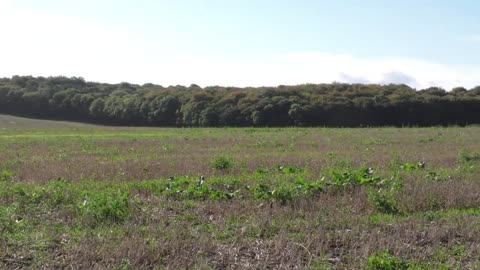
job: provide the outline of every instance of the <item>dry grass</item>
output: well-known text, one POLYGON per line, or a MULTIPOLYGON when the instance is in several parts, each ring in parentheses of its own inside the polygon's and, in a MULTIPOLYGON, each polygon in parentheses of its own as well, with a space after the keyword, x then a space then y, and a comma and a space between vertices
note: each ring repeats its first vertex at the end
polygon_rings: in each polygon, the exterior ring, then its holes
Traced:
POLYGON ((480 153, 479 128, 369 129, 208 129, 109 128, 55 123, 41 129, 39 122, 17 126, 5 125, 9 118, 3 117, 0 122, 0 168, 14 173, 13 181, 0 182, 4 190, 0 192, 0 268, 11 269, 31 268, 120 269, 363 269, 372 253, 387 251, 421 269, 480 269, 480 162, 466 156, 480 153), (330 177, 330 171, 349 172, 363 166, 373 167, 376 175, 387 178, 397 174, 402 184, 400 190, 390 194, 399 212, 385 213, 375 206, 372 195, 379 190, 373 186, 350 186, 341 189, 329 188, 315 195, 294 198, 284 203, 274 199, 255 199, 245 187, 262 182, 278 189, 290 185, 299 178, 312 181, 330 177), (206 176, 206 180, 240 185, 240 196, 228 200, 165 195, 153 184, 172 176, 178 177, 184 175, 192 177, 206 176), (211 162, 222 155, 233 162, 233 168, 224 171, 212 169, 211 162), (101 219, 102 204, 122 212, 113 219, 101 219), (425 162, 425 168, 412 171, 400 171, 398 164, 425 162), (128 205, 108 205, 119 201, 117 194, 128 194, 128 205), (299 169, 291 175, 278 170, 279 165, 299 169), (98 208, 85 209, 85 200, 87 206, 97 204, 98 208), (260 168, 268 170, 266 174, 257 173, 260 168))
POLYGON ((346 161, 355 166, 367 165, 380 170, 388 170, 390 162, 393 158, 408 161, 425 161, 429 169, 454 169, 458 164, 459 153, 464 149, 479 150, 480 146, 477 138, 478 128, 456 129, 452 128, 398 129, 259 129, 179 129, 99 128, 93 129, 89 126, 81 128, 58 128, 55 124, 54 127, 41 130, 21 129, 7 129, 0 133, 2 154, 0 161, 5 168, 15 172, 18 179, 24 182, 43 183, 56 178, 75 180, 90 178, 98 180, 112 179, 123 180, 139 180, 184 175, 199 175, 212 176, 225 174, 211 169, 210 162, 218 156, 231 157, 236 165, 228 174, 237 176, 254 172, 260 167, 271 168, 281 165, 285 165, 306 168, 314 176, 321 174, 325 168, 331 165, 329 153, 333 154, 336 160, 346 161))

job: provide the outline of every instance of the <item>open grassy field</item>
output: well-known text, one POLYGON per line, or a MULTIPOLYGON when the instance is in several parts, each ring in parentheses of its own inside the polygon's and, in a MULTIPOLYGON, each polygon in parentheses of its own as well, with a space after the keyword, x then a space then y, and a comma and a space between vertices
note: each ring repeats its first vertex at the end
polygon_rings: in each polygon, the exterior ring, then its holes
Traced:
POLYGON ((0 115, 0 268, 140 269, 480 269, 480 127, 454 128, 383 128, 349 129, 317 128, 235 128, 197 129, 104 127, 74 123, 24 119, 0 115))

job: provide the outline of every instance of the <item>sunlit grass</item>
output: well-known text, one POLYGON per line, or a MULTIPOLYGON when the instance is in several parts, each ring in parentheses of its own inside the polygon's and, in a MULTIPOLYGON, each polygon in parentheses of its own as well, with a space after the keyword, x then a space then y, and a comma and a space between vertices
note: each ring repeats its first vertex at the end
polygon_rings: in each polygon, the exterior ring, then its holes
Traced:
POLYGON ((367 129, 297 128, 222 128, 198 129, 105 127, 79 124, 3 117, 0 126, 0 268, 126 268, 136 269, 165 268, 257 268, 362 269, 366 267, 382 267, 382 260, 393 265, 408 265, 417 269, 474 269, 480 267, 478 246, 480 242, 480 163, 477 157, 480 152, 479 127, 461 128, 379 128, 367 129))

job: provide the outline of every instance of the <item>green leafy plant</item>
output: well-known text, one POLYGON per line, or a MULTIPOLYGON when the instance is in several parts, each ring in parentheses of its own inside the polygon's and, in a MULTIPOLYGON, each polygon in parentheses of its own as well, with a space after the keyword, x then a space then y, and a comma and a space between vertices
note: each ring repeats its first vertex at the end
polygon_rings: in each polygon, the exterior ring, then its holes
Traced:
POLYGON ((401 177, 400 179, 398 172, 395 172, 391 178, 382 180, 375 185, 370 187, 369 194, 369 198, 372 203, 377 210, 383 213, 392 214, 396 214, 400 211, 398 207, 398 203, 396 197, 398 193, 402 191, 403 187, 403 182, 401 177))
POLYGON ((375 184, 381 182, 382 180, 381 178, 373 175, 374 173, 373 169, 366 167, 367 168, 362 168, 357 171, 354 170, 342 171, 333 170, 330 172, 331 180, 328 185, 336 187, 340 187, 344 188, 350 186, 375 184))
POLYGON ((223 156, 220 156, 212 161, 211 163, 211 167, 216 170, 225 171, 223 170, 228 170, 234 167, 234 162, 229 159, 223 156))
POLYGON ((277 201, 278 201, 283 205, 287 204, 287 202, 292 201, 296 196, 296 190, 291 188, 288 188, 290 187, 286 185, 282 185, 273 191, 272 192, 272 197, 277 201))
POLYGON ((369 197, 371 201, 377 210, 383 213, 391 214, 395 214, 399 212, 399 210, 397 206, 397 201, 395 197, 395 192, 392 188, 389 188, 385 189, 374 189, 369 193, 369 197))
POLYGON ((309 195, 314 195, 318 193, 320 193, 324 190, 324 186, 323 182, 318 181, 312 182, 308 182, 303 178, 297 178, 295 182, 296 186, 297 189, 302 191, 304 194, 309 195))
POLYGON ((13 173, 10 172, 4 169, 2 169, 0 175, 0 182, 12 182, 13 180, 13 173))
POLYGON ((272 198, 274 192, 269 185, 263 183, 259 183, 259 184, 251 186, 247 186, 246 188, 250 191, 251 191, 254 198, 258 200, 268 200, 272 198))
POLYGON ((464 163, 469 163, 476 162, 480 161, 480 153, 472 152, 470 152, 466 150, 462 150, 461 152, 460 150, 459 157, 460 161, 464 163))
POLYGON ((278 165, 278 170, 286 174, 295 174, 303 172, 304 170, 305 169, 293 166, 286 166, 280 165, 279 167, 278 165))
POLYGON ((125 221, 129 216, 131 211, 130 207, 129 198, 129 193, 125 191, 119 190, 106 190, 96 193, 90 192, 83 195, 83 200, 80 204, 80 210, 87 216, 93 218, 97 222, 103 222, 107 221, 120 222, 125 221))
POLYGON ((205 178, 202 176, 197 179, 186 177, 174 178, 176 177, 170 177, 166 186, 160 193, 171 196, 179 197, 203 199, 231 199, 240 196, 239 189, 235 189, 237 185, 233 184, 225 183, 208 183, 205 178))
POLYGON ((266 175, 268 175, 270 172, 271 171, 266 168, 260 168, 256 170, 256 173, 263 176, 266 175))
POLYGON ((400 170, 406 171, 409 172, 425 168, 425 164, 424 162, 420 162, 414 163, 407 162, 401 165, 400 166, 400 170))
POLYGON ((409 269, 409 262, 403 259, 393 256, 391 252, 387 250, 382 253, 374 253, 368 258, 366 270, 405 270, 409 269))
POLYGON ((444 182, 452 179, 452 177, 447 173, 449 172, 445 170, 442 170, 438 171, 429 171, 425 176, 425 178, 431 181, 442 182, 444 182))

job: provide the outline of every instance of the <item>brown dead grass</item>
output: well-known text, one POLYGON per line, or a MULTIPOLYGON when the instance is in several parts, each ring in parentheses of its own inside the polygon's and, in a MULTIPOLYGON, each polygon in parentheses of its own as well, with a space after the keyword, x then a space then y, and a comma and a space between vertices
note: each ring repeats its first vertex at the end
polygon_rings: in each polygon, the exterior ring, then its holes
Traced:
MULTIPOLYGON (((480 206, 480 174, 477 164, 463 164, 458 155, 463 149, 480 153, 479 128, 371 129, 179 129, 144 129, 85 127, 57 127, 35 131, 35 126, 0 131, 0 167, 15 173, 15 182, 43 185, 53 179, 62 178, 69 182, 80 183, 82 179, 119 183, 185 175, 196 177, 233 176, 250 185, 256 170, 263 168, 275 171, 278 165, 296 167, 306 170, 302 175, 308 180, 316 180, 325 174, 325 170, 343 162, 355 167, 372 166, 379 175, 390 177, 391 161, 426 162, 426 169, 404 174, 403 191, 395 195, 400 213, 395 215, 383 214, 375 209, 370 199, 368 187, 357 187, 339 191, 329 190, 311 198, 301 198, 283 205, 273 201, 258 201, 248 197, 225 201, 180 199, 158 195, 148 190, 134 190, 131 196, 133 215, 123 222, 89 227, 70 209, 57 208, 52 211, 25 211, 8 217, 31 221, 37 233, 27 240, 0 239, 0 267, 7 269, 37 268, 52 269, 117 269, 124 266, 130 269, 307 269, 363 269, 370 254, 390 249, 395 256, 412 261, 430 263, 431 269, 437 269, 441 265, 452 268, 480 269, 480 217, 476 211, 480 206), (226 156, 234 162, 234 169, 219 172, 211 168, 211 161, 220 156, 226 156), (32 248, 36 240, 48 238, 47 247, 32 248), (440 172, 443 178, 435 180, 426 177, 427 172, 440 172), (455 251, 460 246, 461 254, 455 251)), ((0 208, 16 203, 12 196, 0 197, 0 208)), ((265 181, 281 181, 275 173, 265 181)))

